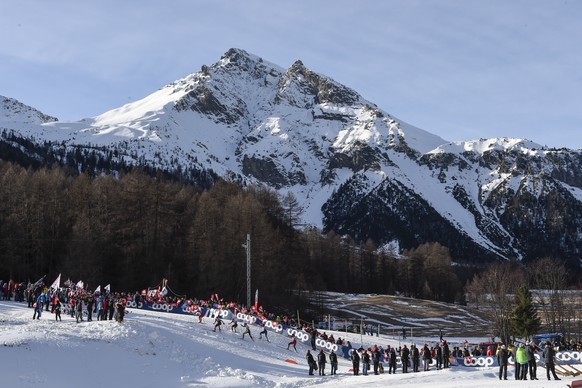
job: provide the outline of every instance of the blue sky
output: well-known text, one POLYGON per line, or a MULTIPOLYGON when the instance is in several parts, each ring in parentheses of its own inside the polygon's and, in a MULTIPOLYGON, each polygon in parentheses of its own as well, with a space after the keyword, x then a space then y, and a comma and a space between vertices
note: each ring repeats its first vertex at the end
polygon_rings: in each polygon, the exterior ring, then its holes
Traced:
POLYGON ((163 86, 215 62, 231 47, 240 48, 286 68, 299 58, 309 68, 352 88, 384 110, 402 120, 449 140, 465 140, 503 136, 525 138, 553 147, 582 148, 582 1, 536 0, 422 0, 348 1, 340 0, 246 1, 198 0, 153 1, 149 0, 97 1, 23 0, 0 2, 0 95, 12 97, 62 120, 74 120, 97 115, 148 95, 163 86))

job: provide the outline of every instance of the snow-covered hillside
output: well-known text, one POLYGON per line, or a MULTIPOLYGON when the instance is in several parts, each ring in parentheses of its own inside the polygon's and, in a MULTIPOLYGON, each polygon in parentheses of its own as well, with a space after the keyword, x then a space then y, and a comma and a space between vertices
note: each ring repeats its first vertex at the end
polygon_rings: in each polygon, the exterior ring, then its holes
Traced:
MULTIPOLYGON (((444 370, 404 374, 399 369, 396 375, 387 374, 362 376, 352 376, 350 363, 340 357, 338 374, 334 376, 308 376, 305 360, 306 345, 298 344, 298 353, 286 349, 288 337, 269 331, 270 342, 259 340, 257 327, 251 329, 256 341, 241 338, 241 333, 232 333, 227 329, 214 333, 209 319, 200 325, 194 316, 153 312, 131 309, 124 322, 120 324, 113 321, 97 321, 76 323, 73 318, 64 315, 62 322, 56 322, 49 312, 39 320, 32 320, 32 309, 28 309, 24 303, 1 301, 0 306, 0 356, 2 386, 51 388, 77 386, 89 388, 106 386, 125 387, 294 387, 314 386, 333 387, 389 386, 422 388, 453 387, 489 388, 493 386, 538 388, 545 387, 563 387, 565 381, 545 381, 543 370, 539 371, 540 381, 515 381, 510 371, 510 380, 501 382, 497 378, 497 368, 483 368, 455 367, 444 370)), ((400 342, 392 338, 363 336, 348 334, 347 338, 359 346, 361 337, 365 346, 380 345, 398 346, 400 342)), ((436 338, 408 338, 407 343, 435 342, 436 338)), ((343 331, 334 334, 345 337, 343 331)))
POLYGON ((0 124, 6 122, 32 124, 39 124, 58 121, 55 117, 48 116, 39 111, 12 98, 0 96, 0 124))

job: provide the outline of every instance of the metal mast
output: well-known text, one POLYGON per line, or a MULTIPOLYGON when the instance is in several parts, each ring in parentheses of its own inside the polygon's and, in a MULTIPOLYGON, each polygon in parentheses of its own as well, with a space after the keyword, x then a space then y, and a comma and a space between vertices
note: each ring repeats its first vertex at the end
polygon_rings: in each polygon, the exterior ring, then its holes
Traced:
POLYGON ((242 244, 242 246, 246 249, 247 271, 247 308, 250 309, 251 305, 251 243, 250 234, 247 234, 246 243, 242 244))

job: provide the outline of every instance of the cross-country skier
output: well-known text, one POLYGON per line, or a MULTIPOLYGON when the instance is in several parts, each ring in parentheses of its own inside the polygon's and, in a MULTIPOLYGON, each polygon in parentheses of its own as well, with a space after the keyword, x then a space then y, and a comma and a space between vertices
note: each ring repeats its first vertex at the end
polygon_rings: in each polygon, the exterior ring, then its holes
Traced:
POLYGON ((247 333, 253 342, 254 342, 254 340, 251 334, 250 328, 246 322, 245 321, 242 325, 245 329, 242 337, 244 341, 244 338, 247 333))
POLYGON ((259 334, 259 339, 262 339, 262 335, 264 334, 265 338, 267 341, 268 342, 270 342, 268 338, 267 333, 266 321, 263 321, 261 325, 263 328, 263 329, 259 334))
POLYGON ((221 326, 223 323, 220 317, 218 315, 215 319, 214 323, 214 327, 213 331, 216 332, 217 327, 220 333, 221 331, 221 326))
POLYGON ((289 350, 289 347, 292 345, 295 351, 297 352, 296 346, 297 342, 297 340, 295 336, 295 334, 294 334, 290 337, 292 338, 291 342, 288 343, 287 350, 289 350))

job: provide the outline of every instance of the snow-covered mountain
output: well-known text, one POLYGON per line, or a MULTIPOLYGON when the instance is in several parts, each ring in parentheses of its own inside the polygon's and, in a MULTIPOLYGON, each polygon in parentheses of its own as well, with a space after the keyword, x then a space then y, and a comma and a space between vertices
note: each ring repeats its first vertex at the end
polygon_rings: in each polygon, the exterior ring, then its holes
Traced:
POLYGON ((29 124, 41 124, 49 122, 54 122, 59 121, 54 117, 48 116, 35 109, 20 102, 12 98, 0 96, 0 122, 9 122, 29 124))
MULTIPOLYGON (((502 138, 460 142, 451 142, 398 120, 349 88, 310 70, 297 60, 287 70, 242 50, 231 49, 216 63, 171 84, 146 97, 95 117, 67 123, 43 119, 16 119, 0 106, 0 126, 5 144, 19 149, 30 158, 42 159, 47 150, 34 148, 50 141, 53 157, 68 165, 82 165, 79 154, 116 163, 147 166, 185 176, 219 177, 245 184, 264 184, 284 194, 293 193, 303 208, 302 222, 350 235, 358 241, 374 240, 378 245, 396 240, 403 248, 414 247, 422 242, 437 241, 450 248, 455 259, 496 258, 532 258, 546 256, 577 258, 582 247, 582 159, 579 151, 546 149, 527 140, 502 138)), ((103 165, 94 164, 91 168, 100 169, 103 165)))

